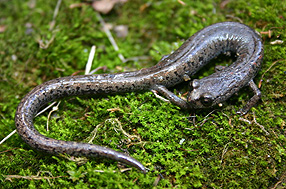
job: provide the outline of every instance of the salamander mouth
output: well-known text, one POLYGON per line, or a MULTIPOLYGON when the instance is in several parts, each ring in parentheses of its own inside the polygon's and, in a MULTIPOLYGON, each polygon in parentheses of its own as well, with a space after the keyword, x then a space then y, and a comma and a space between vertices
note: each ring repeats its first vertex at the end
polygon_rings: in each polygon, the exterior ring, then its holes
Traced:
POLYGON ((197 93, 197 90, 192 90, 194 91, 190 91, 187 97, 187 99, 188 103, 191 108, 209 108, 213 106, 214 104, 215 99, 212 94, 207 92, 201 93, 197 93))

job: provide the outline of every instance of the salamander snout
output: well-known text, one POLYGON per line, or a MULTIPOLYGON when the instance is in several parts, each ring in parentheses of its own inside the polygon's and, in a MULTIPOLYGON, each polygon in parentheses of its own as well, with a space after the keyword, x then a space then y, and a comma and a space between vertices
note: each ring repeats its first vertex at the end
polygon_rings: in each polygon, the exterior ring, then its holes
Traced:
POLYGON ((215 99, 212 94, 202 88, 200 88, 200 81, 196 79, 190 83, 190 90, 188 94, 187 99, 188 103, 191 108, 207 108, 212 106, 214 102, 215 99))

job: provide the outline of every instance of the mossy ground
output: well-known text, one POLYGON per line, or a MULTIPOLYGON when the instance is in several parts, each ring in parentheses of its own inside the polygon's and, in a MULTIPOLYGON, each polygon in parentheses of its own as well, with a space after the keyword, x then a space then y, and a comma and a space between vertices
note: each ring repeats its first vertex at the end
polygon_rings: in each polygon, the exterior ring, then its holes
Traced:
MULTIPOLYGON (((108 96, 101 98, 74 97, 62 100, 58 111, 53 114, 49 122, 50 132, 45 131, 48 112, 36 118, 35 125, 40 132, 52 138, 76 141, 87 141, 95 134, 94 143, 110 147, 119 151, 124 151, 141 161, 150 171, 145 175, 133 168, 124 172, 119 172, 124 168, 115 161, 92 159, 81 161, 71 161, 64 157, 44 154, 34 151, 15 134, 10 139, 0 146, 0 188, 150 188, 154 187, 163 188, 190 188, 194 187, 205 188, 279 188, 286 187, 286 128, 285 124, 286 116, 286 45, 285 40, 286 26, 286 2, 277 0, 219 1, 215 0, 195 1, 186 1, 184 6, 176 0, 157 1, 147 0, 129 1, 122 6, 116 6, 108 15, 101 15, 105 21, 114 25, 126 25, 130 29, 125 39, 115 38, 121 52, 126 58, 144 56, 148 56, 147 60, 130 61, 126 63, 121 62, 102 29, 99 20, 91 6, 87 5, 71 9, 70 5, 81 1, 66 0, 61 4, 54 28, 50 30, 50 24, 57 1, 39 1, 1 0, 0 5, 0 24, 5 31, 0 34, 0 140, 15 129, 14 116, 16 108, 22 97, 35 86, 51 79, 70 75, 84 69, 91 46, 96 44, 97 48, 93 68, 107 66, 106 73, 140 69, 154 65, 164 55, 168 54, 194 33, 208 25, 223 21, 241 21, 260 32, 273 31, 271 38, 266 34, 262 35, 265 46, 265 56, 261 70, 255 79, 257 84, 265 71, 261 88, 262 94, 262 101, 246 115, 242 117, 235 113, 252 95, 249 89, 245 89, 225 103, 222 108, 197 112, 182 111, 176 106, 160 101, 150 92, 108 96), (46 49, 39 48, 39 39, 45 44, 50 43, 46 49), (285 41, 282 44, 269 44, 277 39, 285 41), (271 69, 267 70, 276 60, 280 60, 271 69), (124 132, 136 136, 128 137, 124 132)), ((203 70, 198 78, 208 74, 213 70, 203 70)))

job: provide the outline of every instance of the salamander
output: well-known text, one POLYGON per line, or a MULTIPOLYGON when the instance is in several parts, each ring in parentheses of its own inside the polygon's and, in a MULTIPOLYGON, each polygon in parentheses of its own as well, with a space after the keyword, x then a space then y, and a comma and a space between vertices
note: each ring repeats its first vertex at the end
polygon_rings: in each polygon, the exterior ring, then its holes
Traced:
POLYGON ((52 101, 68 96, 89 95, 112 94, 155 90, 175 104, 184 109, 192 109, 209 108, 226 100, 245 86, 250 86, 254 93, 254 95, 248 102, 245 107, 238 112, 244 115, 260 98, 261 94, 253 80, 260 68, 263 57, 263 44, 260 36, 252 29, 244 24, 233 22, 223 22, 211 25, 199 31, 188 39, 175 51, 168 56, 159 61, 155 66, 132 72, 126 72, 111 74, 103 74, 71 76, 54 79, 37 86, 28 93, 21 101, 18 106, 15 117, 15 123, 18 133, 25 142, 35 149, 54 154, 68 154, 74 156, 85 156, 109 158, 135 167, 145 173, 146 169, 140 162, 124 153, 105 147, 93 144, 82 143, 73 141, 68 141, 58 140, 44 136, 37 131, 33 124, 33 119, 41 107, 52 101), (191 80, 191 77, 196 73, 211 60, 221 54, 231 52, 238 58, 231 65, 212 74, 204 78, 191 80), (186 101, 167 89, 185 81, 190 81, 190 88, 186 101))

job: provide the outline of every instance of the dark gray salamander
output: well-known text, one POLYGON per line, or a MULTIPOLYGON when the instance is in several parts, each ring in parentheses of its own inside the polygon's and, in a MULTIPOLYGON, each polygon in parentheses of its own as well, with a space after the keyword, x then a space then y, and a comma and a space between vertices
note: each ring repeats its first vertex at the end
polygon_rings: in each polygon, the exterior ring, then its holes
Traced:
POLYGON ((180 107, 186 109, 193 109, 210 107, 227 99, 241 88, 248 85, 253 89, 254 95, 240 113, 245 113, 260 99, 260 92, 252 80, 255 76, 259 69, 263 58, 263 45, 260 36, 253 30, 246 25, 234 22, 222 22, 207 27, 198 32, 191 37, 178 49, 156 65, 152 67, 133 72, 126 72, 114 74, 87 75, 63 77, 46 82, 36 87, 25 96, 18 106, 15 117, 15 122, 18 133, 24 141, 34 148, 43 151, 54 154, 67 154, 75 156, 98 156, 115 160, 136 167, 145 173, 146 169, 142 164, 133 158, 123 153, 104 147, 98 145, 68 141, 56 140, 42 135, 33 127, 33 118, 42 106, 54 100, 68 96, 124 93, 134 91, 142 91, 155 90, 180 107), (177 96, 167 89, 179 83, 187 80, 212 59, 222 53, 230 51, 237 55, 237 60, 228 67, 200 80, 193 80, 191 83, 191 90, 188 95, 187 102, 177 96))

